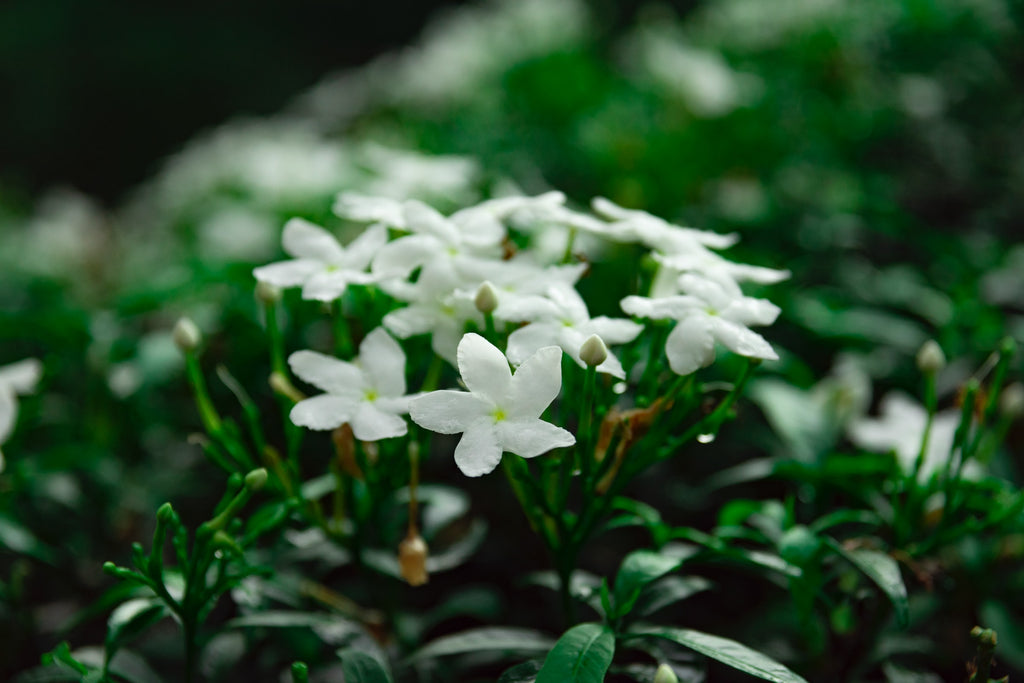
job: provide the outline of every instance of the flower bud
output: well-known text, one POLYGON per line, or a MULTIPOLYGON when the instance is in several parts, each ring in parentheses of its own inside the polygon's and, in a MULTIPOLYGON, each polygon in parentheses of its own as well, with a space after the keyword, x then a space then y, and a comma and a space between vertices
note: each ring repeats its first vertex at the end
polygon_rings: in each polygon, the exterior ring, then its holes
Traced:
POLYGON ((585 340, 580 349, 579 356, 580 360, 590 367, 596 367, 604 363, 608 356, 608 351, 607 347, 599 335, 594 334, 585 340))
POLYGON ((477 310, 486 315, 492 313, 498 307, 498 295, 493 285, 488 281, 484 281, 478 288, 474 301, 477 310))
POLYGON ((183 353, 189 353, 195 351, 201 342, 202 336, 200 330, 190 318, 182 317, 176 324, 173 331, 173 340, 178 349, 183 353))
POLYGON ((1014 419, 1024 414, 1024 386, 1019 382, 1014 382, 1003 389, 1000 395, 999 402, 999 409, 1003 416, 1010 419, 1014 419))
POLYGON ((428 555, 428 546, 417 531, 412 530, 399 545, 399 562, 401 577, 412 586, 419 586, 428 582, 428 576, 426 562, 428 555))
POLYGON ((244 480, 246 488, 252 492, 258 491, 263 488, 267 481, 268 477, 268 471, 264 468, 260 468, 251 471, 246 475, 244 480))
POLYGON ((940 346, 933 340, 927 340, 920 348, 916 357, 916 362, 918 367, 923 373, 930 374, 934 374, 942 370, 946 364, 946 358, 940 346))
POLYGON ((659 665, 654 678, 654 683, 679 683, 679 680, 674 671, 669 665, 663 663, 659 665))
POLYGON ((282 298, 282 293, 279 287, 263 281, 258 281, 255 290, 255 297, 262 303, 268 305, 277 303, 282 298))

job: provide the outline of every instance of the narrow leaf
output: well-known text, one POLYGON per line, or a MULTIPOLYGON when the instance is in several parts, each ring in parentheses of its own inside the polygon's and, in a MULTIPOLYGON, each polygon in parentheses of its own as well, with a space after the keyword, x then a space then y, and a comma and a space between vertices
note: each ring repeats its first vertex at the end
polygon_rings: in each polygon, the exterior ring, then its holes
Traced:
POLYGON ((680 559, 648 550, 640 550, 629 554, 624 560, 616 576, 613 593, 614 597, 614 608, 618 617, 628 612, 636 601, 641 591, 646 585, 670 572, 675 570, 683 563, 680 559))
POLYGON ((548 654, 541 669, 538 673, 535 683, 601 683, 611 663, 614 654, 615 642, 614 634, 605 624, 585 623, 576 626, 565 632, 548 654))
POLYGON ((881 588, 894 605, 897 621, 901 627, 906 627, 909 619, 909 605, 906 587, 903 581, 898 564, 894 558, 887 554, 879 551, 863 548, 848 550, 833 539, 828 539, 829 545, 850 562, 881 588))
POLYGON ((390 674, 383 664, 374 657, 366 653, 353 649, 339 650, 338 655, 342 661, 342 667, 346 683, 392 683, 392 679, 390 674))
POLYGON ((441 656, 482 651, 545 652, 551 648, 553 641, 549 636, 534 630, 508 627, 484 627, 469 630, 438 638, 410 655, 408 661, 413 661, 441 656))
POLYGON ((668 628, 636 634, 641 636, 663 638, 682 645, 753 676, 776 683, 807 683, 807 681, 781 664, 761 653, 729 639, 692 630, 668 628))

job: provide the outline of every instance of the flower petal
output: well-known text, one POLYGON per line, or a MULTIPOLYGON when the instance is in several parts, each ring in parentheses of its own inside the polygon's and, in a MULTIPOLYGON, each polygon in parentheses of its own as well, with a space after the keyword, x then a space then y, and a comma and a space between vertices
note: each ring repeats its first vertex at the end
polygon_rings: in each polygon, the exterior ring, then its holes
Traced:
POLYGON ((338 195, 332 207, 333 212, 339 217, 366 223, 381 222, 397 228, 404 229, 405 225, 401 201, 385 197, 368 196, 352 192, 346 192, 338 195))
POLYGON ((470 333, 464 335, 458 345, 457 354, 458 367, 463 380, 469 390, 489 400, 496 405, 501 406, 508 400, 512 377, 507 358, 500 350, 478 334, 470 333))
POLYGON ((361 441, 372 441, 405 435, 408 429, 405 420, 392 412, 388 412, 369 402, 361 402, 358 407, 351 421, 354 436, 361 441))
POLYGON ((643 326, 630 320, 618 318, 611 318, 604 316, 598 316, 578 328, 585 338, 597 333, 607 345, 627 343, 636 338, 643 329, 643 326))
POLYGON ((341 264, 345 268, 349 270, 360 271, 366 270, 373 259, 382 247, 387 243, 388 237, 387 228, 382 224, 375 224, 366 229, 347 246, 341 264))
POLYGON ((17 402, 13 392, 9 390, 9 387, 0 387, 0 445, 9 437, 13 430, 17 414, 17 402))
POLYGON ((444 434, 453 434, 466 431, 472 423, 489 415, 495 407, 471 393, 453 390, 439 390, 418 396, 409 401, 409 413, 412 420, 425 429, 444 434))
POLYGON ((435 237, 431 235, 420 235, 416 234, 402 237, 381 247, 377 252, 372 262, 371 271, 379 277, 398 277, 405 278, 417 267, 430 260, 443 249, 442 243, 435 237))
POLYGON ((368 384, 382 396, 393 397, 403 396, 406 390, 405 372, 406 358, 401 346, 383 327, 377 327, 366 336, 359 347, 359 361, 367 376, 368 384))
POLYGON ((15 394, 24 394, 33 392, 42 375, 43 365, 38 359, 30 358, 0 367, 0 384, 9 387, 15 394))
POLYGON ((456 464, 466 476, 474 477, 489 473, 495 469, 500 462, 502 455, 502 449, 498 443, 493 423, 485 419, 481 419, 472 424, 463 435, 455 450, 454 456, 456 464))
POLYGON ((670 333, 666 341, 665 351, 671 369, 678 375, 688 375, 702 367, 709 365, 715 358, 714 345, 715 339, 710 330, 708 322, 708 315, 698 314, 686 318, 678 323, 670 333))
POLYGON ((696 297, 680 295, 654 299, 640 296, 630 295, 621 300, 620 306, 624 312, 638 317, 656 319, 663 319, 667 318, 679 320, 690 315, 693 311, 703 309, 706 303, 696 297))
POLYGON ((286 223, 282 237, 282 244, 285 252, 294 257, 301 259, 309 259, 325 263, 339 263, 345 251, 334 236, 323 228, 301 218, 293 218, 286 223))
POLYGON ((302 299, 328 302, 339 298, 345 291, 352 280, 349 272, 338 270, 333 271, 321 270, 310 277, 303 286, 302 293, 302 299))
POLYGON ((562 349, 557 346, 548 346, 538 350, 522 363, 511 380, 511 405, 507 407, 509 418, 538 418, 559 393, 561 386, 561 365, 562 349))
POLYGON ((364 380, 362 373, 359 368, 351 363, 311 350, 303 350, 292 353, 288 360, 291 371, 301 379, 330 393, 357 399, 361 397, 364 380))
POLYGON ((507 356, 514 366, 522 363, 530 356, 538 350, 544 347, 558 344, 562 325, 555 323, 535 322, 516 329, 509 335, 507 343, 507 356))
POLYGON ((777 360, 778 356, 767 341, 759 334, 740 324, 724 319, 719 316, 710 316, 709 321, 711 332, 715 338, 728 348, 738 354, 747 357, 771 360, 777 360))
POLYGON ((769 325, 775 322, 781 310, 778 306, 768 300, 749 297, 743 297, 734 301, 720 313, 723 318, 744 325, 769 325))
POLYGON ((494 428, 496 432, 498 442, 502 449, 525 458, 535 457, 556 448, 570 446, 576 443, 575 437, 568 431, 552 424, 538 419, 532 420, 509 420, 498 422, 494 428))
POLYGON ((290 419, 294 424, 316 430, 327 430, 337 428, 342 424, 351 420, 357 409, 357 402, 350 398, 342 397, 329 394, 324 394, 301 401, 294 406, 290 413, 290 419))
POLYGON ((292 287, 301 285, 316 273, 323 271, 324 265, 317 261, 306 259, 297 259, 279 262, 255 268, 253 272, 254 277, 259 281, 280 287, 292 287))
POLYGON ((400 338, 405 339, 411 336, 428 333, 438 323, 439 315, 437 308, 422 304, 413 304, 406 307, 394 310, 385 315, 382 322, 383 326, 400 338))

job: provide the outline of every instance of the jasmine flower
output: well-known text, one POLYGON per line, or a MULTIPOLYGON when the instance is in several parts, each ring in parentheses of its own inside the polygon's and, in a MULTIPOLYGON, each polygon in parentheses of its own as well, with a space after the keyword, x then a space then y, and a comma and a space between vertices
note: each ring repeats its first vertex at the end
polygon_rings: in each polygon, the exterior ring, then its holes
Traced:
POLYGON ((476 477, 490 472, 499 464, 504 450, 529 459, 555 448, 573 445, 576 439, 568 431, 540 419, 542 413, 558 394, 561 386, 561 349, 553 346, 542 348, 524 361, 513 375, 503 353, 479 335, 470 333, 464 336, 458 346, 458 367, 468 392, 449 390, 434 391, 415 398, 409 404, 411 419, 425 429, 446 434, 463 433, 454 455, 457 466, 467 476, 476 477))
MULTIPOLYGON (((37 359, 26 359, 18 362, 0 367, 0 446, 8 438, 13 431, 17 415, 17 396, 33 392, 42 374, 42 365, 37 359)), ((4 457, 0 451, 0 472, 4 466, 4 457)))

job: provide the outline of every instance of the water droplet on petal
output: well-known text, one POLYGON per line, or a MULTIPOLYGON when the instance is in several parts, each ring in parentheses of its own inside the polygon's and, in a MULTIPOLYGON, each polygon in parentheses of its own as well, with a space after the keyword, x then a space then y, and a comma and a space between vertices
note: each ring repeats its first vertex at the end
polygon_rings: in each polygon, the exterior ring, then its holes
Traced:
POLYGON ((710 443, 714 441, 716 436, 714 433, 705 433, 697 436, 696 439, 699 443, 704 444, 710 443))

